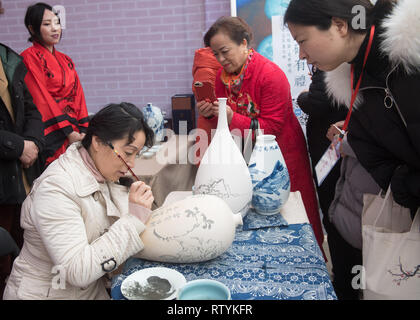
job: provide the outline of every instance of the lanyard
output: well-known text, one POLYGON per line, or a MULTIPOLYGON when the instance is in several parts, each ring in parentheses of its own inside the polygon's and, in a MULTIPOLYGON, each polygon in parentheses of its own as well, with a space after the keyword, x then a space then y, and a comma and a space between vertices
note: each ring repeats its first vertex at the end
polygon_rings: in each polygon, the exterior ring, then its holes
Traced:
POLYGON ((339 141, 343 141, 342 140, 344 136, 344 133, 347 129, 350 119, 353 108, 357 95, 359 91, 363 75, 364 69, 366 65, 367 59, 370 52, 373 41, 373 39, 375 32, 375 27, 376 26, 372 25, 370 35, 369 42, 366 50, 363 64, 360 76, 355 89, 353 89, 354 81, 354 64, 351 65, 351 88, 352 94, 350 106, 348 114, 347 114, 345 122, 342 129, 342 132, 339 137, 339 141))

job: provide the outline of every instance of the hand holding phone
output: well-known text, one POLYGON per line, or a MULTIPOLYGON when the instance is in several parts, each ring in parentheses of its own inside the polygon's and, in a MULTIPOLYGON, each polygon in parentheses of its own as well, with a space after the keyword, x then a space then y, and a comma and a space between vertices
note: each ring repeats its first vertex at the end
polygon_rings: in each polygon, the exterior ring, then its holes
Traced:
MULTIPOLYGON (((200 115, 206 118, 209 118, 214 116, 213 111, 214 104, 213 103, 202 100, 203 101, 198 101, 197 104, 196 104, 199 115, 200 115)), ((215 103, 217 103, 216 101, 215 103)))
POLYGON ((195 92, 197 101, 206 101, 211 103, 217 100, 214 91, 212 84, 209 82, 204 82, 196 81, 194 84, 195 92))

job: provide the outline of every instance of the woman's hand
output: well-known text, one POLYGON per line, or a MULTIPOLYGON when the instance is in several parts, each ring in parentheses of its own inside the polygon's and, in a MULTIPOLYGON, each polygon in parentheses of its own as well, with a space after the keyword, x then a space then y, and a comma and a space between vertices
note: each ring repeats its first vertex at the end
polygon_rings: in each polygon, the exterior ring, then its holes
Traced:
POLYGON ((38 148, 34 142, 29 140, 24 140, 24 148, 20 158, 19 158, 24 168, 29 168, 34 163, 38 156, 39 149, 38 148))
POLYGON ((141 181, 137 181, 132 184, 129 191, 129 202, 135 203, 151 210, 154 199, 151 189, 151 187, 147 185, 143 182, 141 181))
POLYGON ((341 130, 344 124, 344 121, 340 121, 335 123, 330 126, 327 132, 326 136, 332 143, 335 139, 335 136, 339 135, 342 131, 341 130))
POLYGON ((80 141, 84 138, 85 134, 84 133, 80 133, 75 131, 72 131, 67 137, 69 141, 69 144, 71 144, 75 142, 80 141))
POLYGON ((343 158, 347 156, 343 151, 343 143, 339 143, 339 137, 339 135, 343 133, 345 135, 347 134, 346 133, 342 131, 343 125, 344 125, 344 121, 340 121, 333 124, 331 125, 327 132, 326 137, 332 142, 332 146, 330 147, 334 148, 339 152, 343 158), (339 144, 338 149, 339 150, 337 150, 337 146, 338 142, 339 144))
POLYGON ((213 103, 203 100, 198 102, 197 103, 197 108, 200 115, 205 117, 207 118, 213 116, 212 107, 213 109, 213 103))
MULTIPOLYGON (((226 112, 228 124, 229 126, 231 122, 233 117, 234 112, 233 111, 228 104, 227 106, 226 104, 226 112)), ((218 116, 219 112, 219 102, 217 101, 218 102, 214 102, 212 108, 212 112, 214 116, 218 116)))

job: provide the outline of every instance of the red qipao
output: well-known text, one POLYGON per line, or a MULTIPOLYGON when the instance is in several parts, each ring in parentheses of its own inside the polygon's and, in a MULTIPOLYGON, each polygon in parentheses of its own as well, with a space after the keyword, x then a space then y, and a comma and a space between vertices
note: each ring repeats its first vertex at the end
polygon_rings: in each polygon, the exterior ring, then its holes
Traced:
POLYGON ((28 71, 25 78, 25 82, 42 117, 44 124, 44 131, 46 142, 46 149, 43 155, 46 159, 46 163, 49 164, 65 152, 69 142, 67 135, 74 131, 82 133, 85 133, 88 126, 88 114, 83 90, 72 60, 66 55, 54 49, 52 53, 47 49, 38 43, 34 42, 33 46, 27 49, 21 53, 28 71))
MULTIPOLYGON (((318 243, 322 251, 322 244, 324 239, 314 184, 312 176, 306 143, 302 129, 293 111, 290 85, 283 71, 275 64, 252 49, 252 56, 247 64, 239 91, 234 93, 221 79, 223 69, 218 71, 215 85, 217 97, 228 97, 227 104, 235 111, 230 126, 230 130, 239 129, 243 134, 245 129, 250 129, 251 117, 258 117, 260 128, 264 130, 264 134, 271 134, 276 136, 276 140, 280 147, 289 172, 291 183, 291 191, 300 191, 309 221, 313 228, 318 243)), ((215 127, 218 119, 210 119, 214 123, 215 127)))

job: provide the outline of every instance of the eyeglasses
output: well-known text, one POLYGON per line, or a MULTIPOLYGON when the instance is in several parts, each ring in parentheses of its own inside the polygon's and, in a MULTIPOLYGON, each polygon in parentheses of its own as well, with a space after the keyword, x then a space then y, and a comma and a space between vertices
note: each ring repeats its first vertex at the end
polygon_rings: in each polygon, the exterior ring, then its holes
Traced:
POLYGON ((124 164, 133 176, 137 181, 140 181, 140 179, 139 179, 128 165, 121 155, 116 150, 111 142, 107 142, 107 144, 114 152, 118 157, 124 164))

